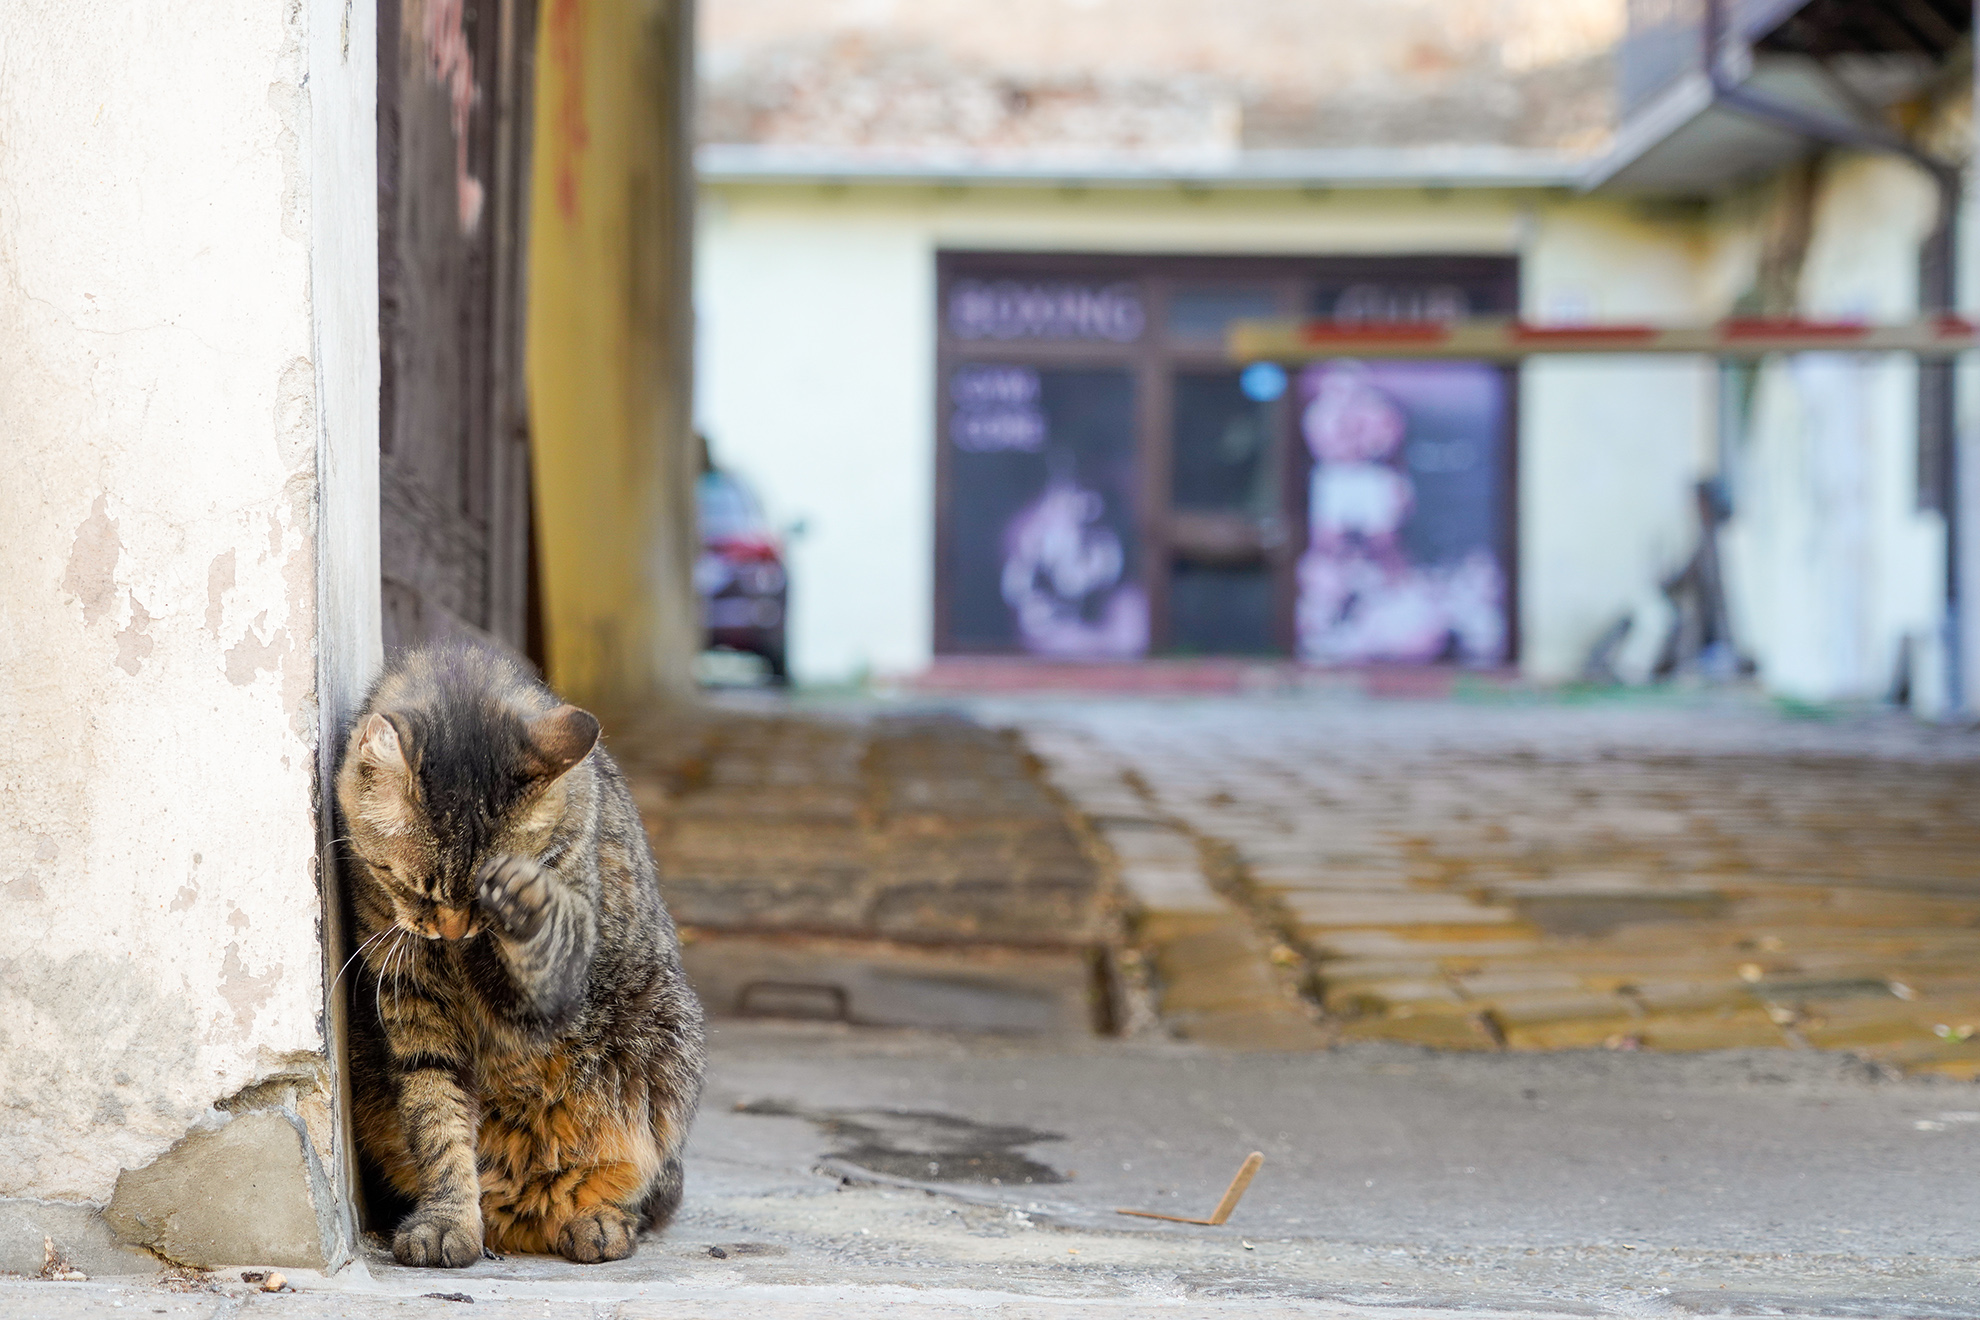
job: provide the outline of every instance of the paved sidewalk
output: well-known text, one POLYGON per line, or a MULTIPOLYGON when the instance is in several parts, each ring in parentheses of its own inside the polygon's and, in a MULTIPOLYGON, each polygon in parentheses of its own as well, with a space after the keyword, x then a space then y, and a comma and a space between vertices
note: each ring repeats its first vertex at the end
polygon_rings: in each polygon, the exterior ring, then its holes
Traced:
POLYGON ((1184 1035, 1235 1045, 1254 1029, 1269 1049, 1358 1040, 1403 1041, 1457 1049, 1708 1049, 1762 1046, 1848 1050, 1908 1071, 1980 1077, 1980 734, 1930 729, 1897 715, 1793 720, 1751 700, 1688 698, 1573 704, 1522 700, 1382 702, 1337 695, 1147 701, 998 701, 979 705, 987 718, 1018 723, 1057 781, 1098 823, 1143 914, 1144 944, 1163 973, 1163 1015, 1184 1035))

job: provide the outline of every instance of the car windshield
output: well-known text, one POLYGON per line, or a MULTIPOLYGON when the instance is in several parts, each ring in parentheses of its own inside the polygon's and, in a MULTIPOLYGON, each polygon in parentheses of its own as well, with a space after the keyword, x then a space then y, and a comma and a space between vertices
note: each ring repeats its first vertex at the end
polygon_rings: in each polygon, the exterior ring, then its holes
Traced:
POLYGON ((761 534, 765 528, 763 515, 754 497, 743 484, 725 472, 708 472, 700 477, 697 488, 697 502, 701 538, 705 541, 717 541, 761 534))

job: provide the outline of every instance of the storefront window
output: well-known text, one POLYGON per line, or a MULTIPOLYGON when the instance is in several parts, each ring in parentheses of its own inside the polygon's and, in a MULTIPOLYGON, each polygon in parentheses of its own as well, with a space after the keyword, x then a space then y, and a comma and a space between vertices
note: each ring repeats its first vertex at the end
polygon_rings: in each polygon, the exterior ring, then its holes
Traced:
POLYGON ((1500 549, 1502 451, 1505 444, 1506 379, 1500 370, 1473 363, 1369 363, 1342 361, 1311 366, 1299 375, 1300 434, 1311 458, 1307 548, 1299 563, 1297 625, 1301 657, 1331 663, 1454 661, 1494 665, 1507 660, 1507 577, 1500 549))
POLYGON ((949 473, 962 497, 953 503, 948 540, 952 638, 963 648, 1069 658, 1125 658, 1143 655, 1148 643, 1147 595, 1141 580, 1135 520, 1134 382, 1126 370, 972 365, 950 373, 949 473))
POLYGON ((1517 265, 1508 258, 1206 258, 946 252, 938 261, 940 374, 936 602, 937 651, 1102 660, 1154 655, 1290 655, 1321 663, 1509 663, 1515 639, 1511 394, 1505 369, 1483 364, 1323 363, 1290 371, 1281 363, 1232 363, 1223 346, 1233 320, 1299 313, 1362 322, 1509 313, 1517 307, 1517 265))

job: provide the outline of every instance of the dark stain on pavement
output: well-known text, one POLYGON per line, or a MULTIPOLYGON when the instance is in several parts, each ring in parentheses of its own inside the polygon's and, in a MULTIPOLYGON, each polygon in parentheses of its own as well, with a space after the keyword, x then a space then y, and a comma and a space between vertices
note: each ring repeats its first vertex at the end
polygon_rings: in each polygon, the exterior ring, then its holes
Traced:
POLYGON ((1066 1175, 1021 1153, 1016 1147, 1064 1139, 1063 1135, 1012 1125, 992 1125, 933 1111, 878 1109, 812 1111, 776 1100, 737 1104, 735 1112, 763 1116, 804 1118, 841 1145, 826 1156, 881 1174, 919 1181, 1001 1185, 1054 1184, 1067 1181, 1066 1175))

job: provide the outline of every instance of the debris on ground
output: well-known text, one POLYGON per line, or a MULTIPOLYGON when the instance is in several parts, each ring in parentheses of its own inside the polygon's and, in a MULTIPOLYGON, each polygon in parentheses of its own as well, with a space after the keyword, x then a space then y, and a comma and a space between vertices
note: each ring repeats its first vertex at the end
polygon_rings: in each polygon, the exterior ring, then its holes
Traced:
POLYGON ((76 1268, 70 1260, 59 1250, 51 1237, 44 1237, 44 1260, 40 1275, 43 1279, 66 1282, 86 1282, 89 1276, 76 1268))
POLYGON ((1142 1210, 1119 1209, 1115 1212, 1120 1214, 1202 1226, 1221 1226, 1226 1223, 1263 1163, 1263 1152, 1253 1151, 1246 1158, 1209 1218, 1199 1219, 1142 1210))
POLYGON ((160 1272, 157 1283, 168 1291, 182 1293, 207 1292, 218 1290, 210 1271, 188 1266, 173 1264, 166 1267, 160 1272))

